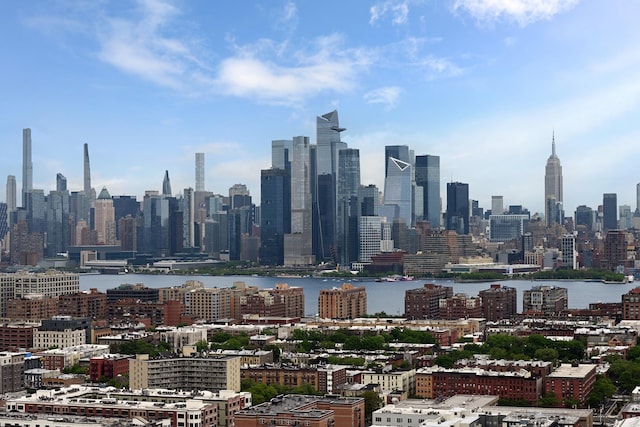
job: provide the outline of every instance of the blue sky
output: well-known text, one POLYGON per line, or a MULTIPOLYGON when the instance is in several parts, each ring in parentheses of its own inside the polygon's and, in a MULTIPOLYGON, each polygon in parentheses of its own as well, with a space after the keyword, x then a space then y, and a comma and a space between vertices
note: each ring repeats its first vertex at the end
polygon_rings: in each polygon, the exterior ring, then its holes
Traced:
POLYGON ((82 189, 82 144, 89 143, 93 185, 98 192, 105 185, 111 193, 142 196, 145 190, 160 190, 165 168, 169 170, 174 194, 194 184, 194 152, 206 152, 206 189, 225 194, 233 183, 245 183, 258 198, 260 169, 269 168, 271 140, 308 134, 315 143, 315 117, 337 108, 348 146, 360 149, 363 184, 383 185, 384 145, 407 144, 418 154, 440 155, 442 185, 451 180, 470 183, 470 196, 489 209, 491 195, 504 195, 505 204, 523 204, 535 213, 543 209, 544 167, 551 150, 551 136, 554 131, 563 168, 565 208, 569 216, 580 203, 596 208, 605 192, 618 192, 618 203, 635 206, 635 185, 640 179, 636 165, 640 155, 640 25, 640 3, 627 1, 517 0, 277 1, 83 1, 0 1, 0 150, 0 200, 5 200, 5 175, 14 174, 21 189, 22 128, 32 128, 34 188, 54 189, 56 172, 66 175, 71 190, 82 189))

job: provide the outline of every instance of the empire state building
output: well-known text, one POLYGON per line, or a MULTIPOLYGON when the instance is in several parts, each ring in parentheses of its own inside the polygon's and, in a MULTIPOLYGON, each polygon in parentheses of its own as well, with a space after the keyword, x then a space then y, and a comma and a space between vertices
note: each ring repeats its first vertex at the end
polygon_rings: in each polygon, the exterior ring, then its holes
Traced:
POLYGON ((563 196, 562 167, 559 159, 556 154, 555 137, 552 135, 552 152, 546 163, 545 174, 545 218, 548 227, 556 223, 562 223, 563 219, 563 211, 562 206, 563 196))

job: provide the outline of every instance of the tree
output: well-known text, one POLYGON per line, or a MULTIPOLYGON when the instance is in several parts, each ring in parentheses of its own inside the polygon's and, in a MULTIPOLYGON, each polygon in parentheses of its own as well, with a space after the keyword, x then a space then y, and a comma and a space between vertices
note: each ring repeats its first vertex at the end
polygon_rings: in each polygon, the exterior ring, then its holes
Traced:
POLYGON ((588 402, 591 407, 598 407, 603 403, 605 399, 611 397, 616 391, 616 387, 611 380, 606 377, 602 375, 598 375, 592 390, 588 396, 588 402))
POLYGON ((555 362, 558 358, 558 353, 555 349, 546 347, 542 348, 539 348, 535 351, 534 356, 534 358, 540 360, 548 362, 555 362))
POLYGON ((196 344, 196 348, 198 352, 202 352, 207 350, 209 349, 209 345, 208 341, 204 340, 199 340, 196 344))
POLYGON ((365 424, 370 426, 372 419, 372 414, 375 410, 379 409, 382 405, 382 400, 377 392, 368 390, 362 393, 361 396, 365 401, 365 424))

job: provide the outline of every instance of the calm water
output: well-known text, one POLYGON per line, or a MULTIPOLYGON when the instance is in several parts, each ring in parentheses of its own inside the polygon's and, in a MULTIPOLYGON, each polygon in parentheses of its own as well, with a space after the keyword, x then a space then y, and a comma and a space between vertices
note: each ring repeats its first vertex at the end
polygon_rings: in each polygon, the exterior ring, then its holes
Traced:
MULTIPOLYGON (((405 290, 421 287, 426 283, 435 283, 453 287, 455 293, 465 293, 471 296, 476 296, 480 290, 488 289, 491 283, 500 283, 517 289, 519 310, 522 308, 522 292, 538 284, 564 287, 568 289, 569 308, 586 308, 590 302, 620 302, 622 294, 640 285, 640 282, 627 284, 605 284, 597 282, 567 281, 551 281, 537 282, 521 280, 479 283, 455 283, 449 280, 422 280, 385 283, 363 280, 351 282, 358 286, 364 286, 367 291, 367 308, 369 313, 384 311, 389 314, 398 315, 404 313, 404 300, 405 290)), ((163 287, 178 286, 189 280, 198 280, 204 283, 206 287, 229 287, 237 280, 261 288, 271 288, 277 283, 286 283, 292 286, 299 286, 304 289, 305 299, 305 313, 309 315, 317 314, 317 301, 320 290, 340 286, 343 279, 290 278, 255 277, 251 276, 187 276, 131 274, 127 275, 80 275, 80 287, 83 291, 94 287, 103 292, 124 283, 141 283, 148 287, 163 287)))

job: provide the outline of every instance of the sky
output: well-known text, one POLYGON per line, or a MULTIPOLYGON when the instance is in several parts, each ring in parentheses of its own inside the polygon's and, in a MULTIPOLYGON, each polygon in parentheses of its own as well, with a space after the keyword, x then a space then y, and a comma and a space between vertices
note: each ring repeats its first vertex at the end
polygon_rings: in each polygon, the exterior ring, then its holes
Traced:
POLYGON ((315 117, 337 109, 345 143, 360 150, 362 184, 375 184, 384 189, 384 145, 407 145, 418 154, 440 155, 443 203, 446 207, 446 182, 468 182, 470 197, 489 210, 492 195, 503 195, 505 205, 525 205, 532 213, 544 211, 544 168, 550 153, 553 134, 563 169, 565 212, 572 216, 577 205, 599 206, 603 193, 618 193, 618 202, 635 208, 640 154, 640 2, 617 0, 508 0, 256 1, 160 0, 118 1, 92 0, 0 1, 0 178, 0 201, 5 201, 5 176, 16 175, 20 201, 23 128, 32 128, 33 188, 54 189, 56 173, 66 175, 70 191, 82 190, 83 144, 89 144, 93 187, 99 192, 105 186, 112 195, 143 195, 145 190, 161 190, 164 172, 168 169, 174 194, 195 185, 195 152, 205 152, 206 189, 223 195, 235 183, 245 183, 259 205, 260 170, 271 167, 271 141, 305 134, 315 143, 315 117))

